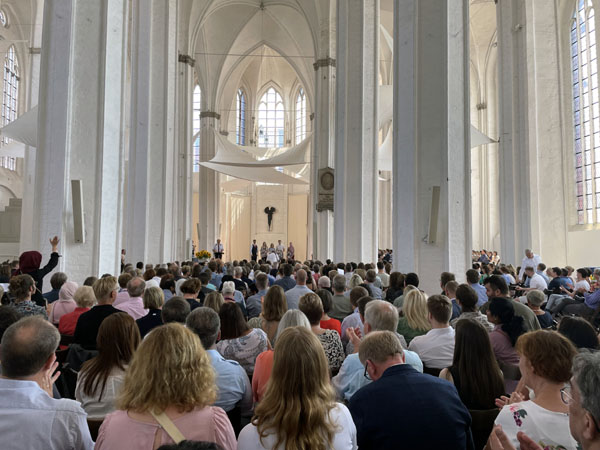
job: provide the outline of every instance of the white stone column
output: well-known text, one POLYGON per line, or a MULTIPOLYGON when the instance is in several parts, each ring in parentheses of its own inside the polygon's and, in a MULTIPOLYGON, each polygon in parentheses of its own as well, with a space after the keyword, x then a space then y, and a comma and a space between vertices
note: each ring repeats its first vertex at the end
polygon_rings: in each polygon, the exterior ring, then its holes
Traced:
POLYGON ((378 186, 377 165, 378 128, 377 115, 377 105, 379 54, 379 0, 341 1, 337 5, 336 120, 334 211, 334 256, 336 261, 375 261, 377 256, 378 219, 377 214, 377 190, 378 186))
POLYGON ((429 294, 439 290, 437 275, 443 271, 455 272, 460 281, 469 265, 471 240, 470 199, 470 144, 468 46, 468 0, 396 0, 394 16, 394 95, 393 220, 394 268, 403 272, 412 271, 429 276, 423 280, 423 287, 429 294), (432 192, 435 186, 440 186, 440 194, 436 237, 429 236, 432 192))
MULTIPOLYGON (((213 170, 200 166, 199 179, 199 226, 200 230, 199 243, 199 250, 205 249, 212 253, 212 249, 221 231, 219 230, 220 216, 219 211, 220 197, 219 174, 213 170)), ((218 131, 218 123, 220 119, 220 115, 214 111, 203 108, 201 113, 200 146, 200 157, 201 161, 206 161, 214 157, 216 150, 216 139, 213 131, 218 131)), ((225 254, 223 258, 227 259, 229 255, 225 254)), ((229 244, 224 242, 225 246, 229 244)))
POLYGON ((333 257, 334 240, 333 235, 334 228, 333 211, 324 207, 319 198, 319 170, 325 168, 333 166, 335 143, 335 59, 328 56, 318 60, 313 64, 315 71, 315 111, 312 152, 311 177, 312 214, 313 234, 313 248, 308 250, 308 258, 312 250, 313 258, 323 261, 333 257))
POLYGON ((154 0, 150 3, 144 0, 134 0, 132 11, 133 16, 132 43, 132 73, 131 118, 126 235, 125 247, 131 260, 153 263, 165 262, 174 259, 178 231, 173 225, 174 201, 176 197, 176 173, 175 126, 176 104, 175 99, 178 63, 177 44, 177 0, 154 0))
POLYGON ((106 272, 114 273, 119 269, 120 239, 119 215, 121 210, 123 150, 122 146, 123 118, 122 104, 124 83, 123 66, 126 55, 127 2, 123 0, 47 0, 44 5, 43 38, 41 66, 38 142, 33 216, 27 219, 34 223, 34 246, 47 255, 50 249, 48 238, 56 234, 61 238, 60 251, 62 255, 59 268, 69 274, 70 279, 80 282, 91 274, 97 275, 106 272), (74 242, 71 180, 82 180, 83 191, 84 243, 74 242))

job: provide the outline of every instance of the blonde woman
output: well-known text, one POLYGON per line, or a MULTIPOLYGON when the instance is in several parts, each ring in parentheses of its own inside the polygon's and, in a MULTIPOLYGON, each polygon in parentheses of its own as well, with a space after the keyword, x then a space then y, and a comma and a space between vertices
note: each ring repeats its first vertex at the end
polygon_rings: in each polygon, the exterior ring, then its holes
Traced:
POLYGON ((215 291, 206 296, 204 302, 203 306, 208 307, 214 310, 219 313, 221 307, 224 303, 224 299, 222 293, 215 291))
POLYGON ((208 355, 196 335, 181 324, 169 323, 153 330, 140 344, 127 371, 120 395, 117 400, 117 411, 107 415, 99 431, 95 449, 128 450, 153 450, 164 444, 175 443, 173 439, 157 421, 165 421, 162 412, 186 440, 215 442, 226 450, 235 449, 236 441, 233 429, 227 415, 221 408, 212 406, 216 398, 215 374, 208 355))
POLYGON ((402 310, 403 314, 398 323, 397 332, 403 336, 409 345, 414 337, 426 334, 432 328, 428 320, 427 295, 419 290, 415 288, 409 291, 405 289, 404 301, 402 310))
POLYGON ((96 301, 93 289, 89 286, 81 286, 76 291, 74 295, 74 300, 76 304, 76 309, 72 312, 64 315, 60 318, 58 330, 62 334, 72 336, 75 331, 76 325, 80 315, 90 310, 96 301))
POLYGON ((354 288, 363 284, 363 280, 360 275, 359 275, 355 273, 355 274, 352 275, 348 284, 348 289, 344 295, 349 296, 349 292, 354 288))
POLYGON ((335 449, 356 449, 356 429, 349 411, 344 405, 335 402, 335 394, 329 380, 328 362, 320 342, 310 330, 302 327, 292 327, 284 330, 277 338, 272 371, 265 395, 256 408, 252 422, 241 431, 238 441, 238 450, 273 449, 305 449, 316 450, 335 449))

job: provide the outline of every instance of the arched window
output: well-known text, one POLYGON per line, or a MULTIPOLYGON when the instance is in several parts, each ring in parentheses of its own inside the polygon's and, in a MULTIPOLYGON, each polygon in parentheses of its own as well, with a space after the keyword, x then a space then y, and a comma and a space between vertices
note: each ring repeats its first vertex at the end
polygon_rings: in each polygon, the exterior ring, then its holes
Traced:
MULTIPOLYGON (((4 62, 3 93, 3 101, 1 115, 1 119, 3 127, 17 118, 18 106, 19 82, 18 64, 14 45, 10 46, 6 54, 4 62)), ((2 157, 0 160, 0 166, 12 170, 16 170, 16 158, 12 157, 2 157)), ((11 141, 7 138, 2 136, 2 144, 5 145, 11 141)))
POLYGON ((600 115, 598 81, 598 71, 594 11, 591 0, 578 0, 571 24, 570 32, 574 126, 575 180, 577 218, 577 224, 590 224, 600 222, 600 115))
POLYGON ((284 144, 284 107, 281 95, 272 87, 265 92, 260 101, 258 111, 258 147, 282 147, 284 144))
POLYGON ((193 160, 193 171, 198 173, 200 165, 199 163, 200 161, 200 123, 201 101, 201 94, 200 85, 195 85, 193 93, 193 160))
POLYGON ((303 88, 300 88, 298 94, 296 101, 296 126, 295 143, 298 144, 305 139, 306 135, 306 97, 303 88))
POLYGON ((245 125, 246 103, 246 98, 244 92, 240 89, 238 89, 237 94, 237 99, 236 106, 237 104, 236 117, 236 143, 239 145, 245 145, 245 125))

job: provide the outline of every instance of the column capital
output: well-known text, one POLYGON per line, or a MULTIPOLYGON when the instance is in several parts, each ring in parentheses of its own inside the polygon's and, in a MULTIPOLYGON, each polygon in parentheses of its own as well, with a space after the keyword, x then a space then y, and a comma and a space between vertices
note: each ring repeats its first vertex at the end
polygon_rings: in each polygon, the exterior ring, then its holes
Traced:
POLYGON ((190 67, 194 67, 195 65, 195 59, 194 59, 189 55, 183 54, 179 54, 178 61, 182 63, 188 64, 190 67))
POLYGON ((220 121, 221 115, 216 112, 212 111, 201 111, 200 116, 201 120, 203 118, 215 118, 220 121))
POLYGON ((314 70, 316 71, 320 68, 329 66, 336 67, 336 60, 330 57, 326 57, 318 60, 314 63, 313 64, 314 70))

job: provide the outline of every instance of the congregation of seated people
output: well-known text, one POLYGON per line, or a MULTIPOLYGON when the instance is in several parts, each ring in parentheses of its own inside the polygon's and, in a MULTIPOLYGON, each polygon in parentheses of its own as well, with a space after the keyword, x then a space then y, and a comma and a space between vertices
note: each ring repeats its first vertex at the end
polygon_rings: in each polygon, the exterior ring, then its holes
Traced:
POLYGON ((157 264, 122 264, 121 273, 92 275, 80 281, 54 269, 60 264, 59 239, 51 238, 52 251, 44 267, 42 254, 32 250, 0 266, 0 433, 3 449, 245 449, 474 449, 501 450, 524 449, 600 449, 600 344, 597 327, 600 316, 600 269, 548 267, 529 249, 519 267, 501 262, 497 252, 473 250, 473 266, 464 273, 403 273, 393 270, 391 250, 380 251, 377 263, 317 261, 186 261, 157 264), (436 285, 440 287, 425 293, 422 284, 436 285))

